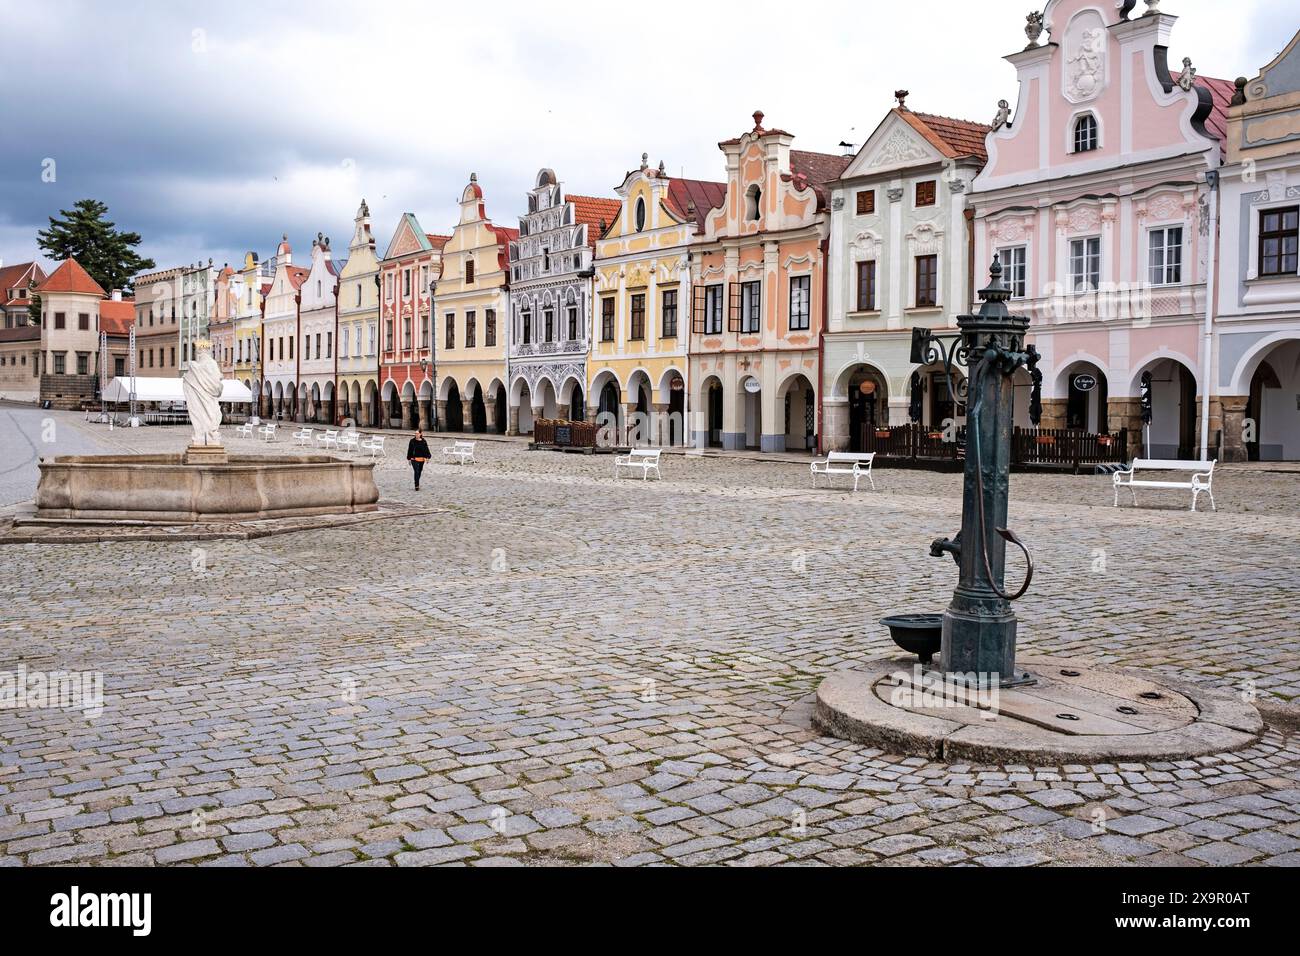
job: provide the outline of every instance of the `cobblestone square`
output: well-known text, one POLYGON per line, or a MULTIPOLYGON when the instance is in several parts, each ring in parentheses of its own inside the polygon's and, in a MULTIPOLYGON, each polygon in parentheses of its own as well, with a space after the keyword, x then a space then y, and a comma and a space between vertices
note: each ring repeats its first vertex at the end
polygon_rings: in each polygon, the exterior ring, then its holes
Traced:
MULTIPOLYGON (((1300 862, 1300 776, 1292 704, 1300 689, 1296 559, 1300 558, 1300 473, 1226 464, 1215 488, 1219 512, 1190 514, 1182 493, 1147 493, 1140 508, 1113 507, 1109 477, 1013 474, 1011 523, 1034 551, 1039 570, 1030 594, 1018 604, 1021 652, 1063 654, 1255 693, 1271 726, 1248 752, 1148 765, 956 766, 874 751, 819 735, 810 725, 811 696, 821 678, 893 649, 877 619, 894 611, 942 611, 956 579, 951 561, 928 557, 928 542, 960 524, 960 475, 878 468, 875 491, 812 490, 806 458, 665 455, 662 482, 612 479, 610 458, 528 451, 521 441, 482 441, 477 465, 429 465, 419 494, 394 452, 375 471, 383 498, 440 512, 250 541, 5 545, 0 671, 102 673, 104 710, 0 708, 0 865, 804 865, 1294 865, 1300 862)), ((3 408, 0 430, 12 458, 0 483, 7 506, 32 497, 35 454, 180 450, 183 428, 105 431, 73 414, 3 408), (55 422, 55 442, 40 442, 43 421, 55 422)))

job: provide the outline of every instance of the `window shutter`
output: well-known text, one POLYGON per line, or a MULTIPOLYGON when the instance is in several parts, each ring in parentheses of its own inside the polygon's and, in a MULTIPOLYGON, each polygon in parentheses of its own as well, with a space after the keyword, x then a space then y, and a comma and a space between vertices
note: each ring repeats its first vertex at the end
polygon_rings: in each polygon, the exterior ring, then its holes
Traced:
POLYGON ((692 305, 692 333, 697 334, 704 334, 706 321, 706 288, 702 285, 695 285, 692 289, 693 300, 692 305))

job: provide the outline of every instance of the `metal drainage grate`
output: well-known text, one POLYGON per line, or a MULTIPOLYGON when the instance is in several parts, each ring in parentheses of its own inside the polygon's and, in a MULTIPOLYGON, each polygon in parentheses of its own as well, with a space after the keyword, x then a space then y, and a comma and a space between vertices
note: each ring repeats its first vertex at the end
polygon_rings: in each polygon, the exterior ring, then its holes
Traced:
POLYGON ((1080 718, 1076 715, 1068 713, 1063 713, 1056 715, 1058 719, 1065 721, 1078 721, 1080 718))
POLYGON ((1140 712, 1136 708, 1125 705, 1117 708, 1117 711, 1122 714, 1129 715, 1136 715, 1140 712))

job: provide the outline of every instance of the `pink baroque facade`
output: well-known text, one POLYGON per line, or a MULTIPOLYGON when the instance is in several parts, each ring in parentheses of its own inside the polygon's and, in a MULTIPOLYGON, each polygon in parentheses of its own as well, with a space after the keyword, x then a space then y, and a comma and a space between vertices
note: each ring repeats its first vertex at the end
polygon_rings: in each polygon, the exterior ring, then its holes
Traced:
POLYGON ((1151 457, 1197 457, 1205 428, 1200 405, 1210 340, 1205 295, 1215 251, 1207 177, 1220 167, 1225 107, 1232 88, 1229 82, 1196 77, 1189 60, 1174 74, 1168 68, 1168 43, 1177 17, 1153 9, 1138 15, 1131 0, 1107 5, 1083 0, 1051 0, 1042 15, 1048 40, 1041 43, 1031 27, 1029 46, 1005 58, 1017 69, 1020 94, 1013 114, 1003 107, 986 139, 988 163, 972 185, 974 261, 987 264, 997 253, 1014 294, 1013 309, 1031 317, 1031 339, 1043 355, 1043 426, 1114 434, 1128 428, 1131 453, 1151 457), (1139 404, 1145 381, 1150 389, 1154 414, 1149 430, 1142 427, 1139 404))

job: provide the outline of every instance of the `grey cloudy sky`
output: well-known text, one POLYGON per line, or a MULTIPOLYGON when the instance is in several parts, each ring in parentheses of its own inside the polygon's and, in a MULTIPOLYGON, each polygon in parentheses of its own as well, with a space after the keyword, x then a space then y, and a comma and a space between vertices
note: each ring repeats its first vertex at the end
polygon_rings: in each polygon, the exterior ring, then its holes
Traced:
MULTIPOLYGON (((197 3, 0 0, 0 20, 9 39, 3 64, 4 137, 0 137, 0 258, 12 263, 38 255, 34 232, 79 197, 103 199, 119 225, 143 233, 142 251, 164 267, 206 259, 235 263, 248 248, 270 255, 283 232, 304 257, 317 231, 331 236, 336 255, 344 255, 358 201, 369 200, 381 252, 403 211, 413 211, 429 232, 448 232, 455 221, 457 198, 471 171, 477 172, 493 219, 513 226, 538 167, 553 167, 570 192, 608 196, 644 151, 675 174, 721 180, 724 170, 716 143, 748 129, 754 109, 796 136, 796 147, 834 152, 840 140, 861 143, 893 103, 892 90, 905 86, 914 109, 987 122, 1003 96, 1016 104, 1015 72, 1001 57, 1024 46, 1024 17, 1036 0, 781 1, 667 0, 636 4, 567 0, 457 4, 438 2, 197 3), (42 162, 55 160, 55 182, 42 182, 42 162)), ((1300 23, 1293 3, 1267 0, 1165 0, 1162 10, 1180 16, 1171 40, 1170 63, 1188 55, 1204 76, 1253 75, 1284 46, 1300 23)))

